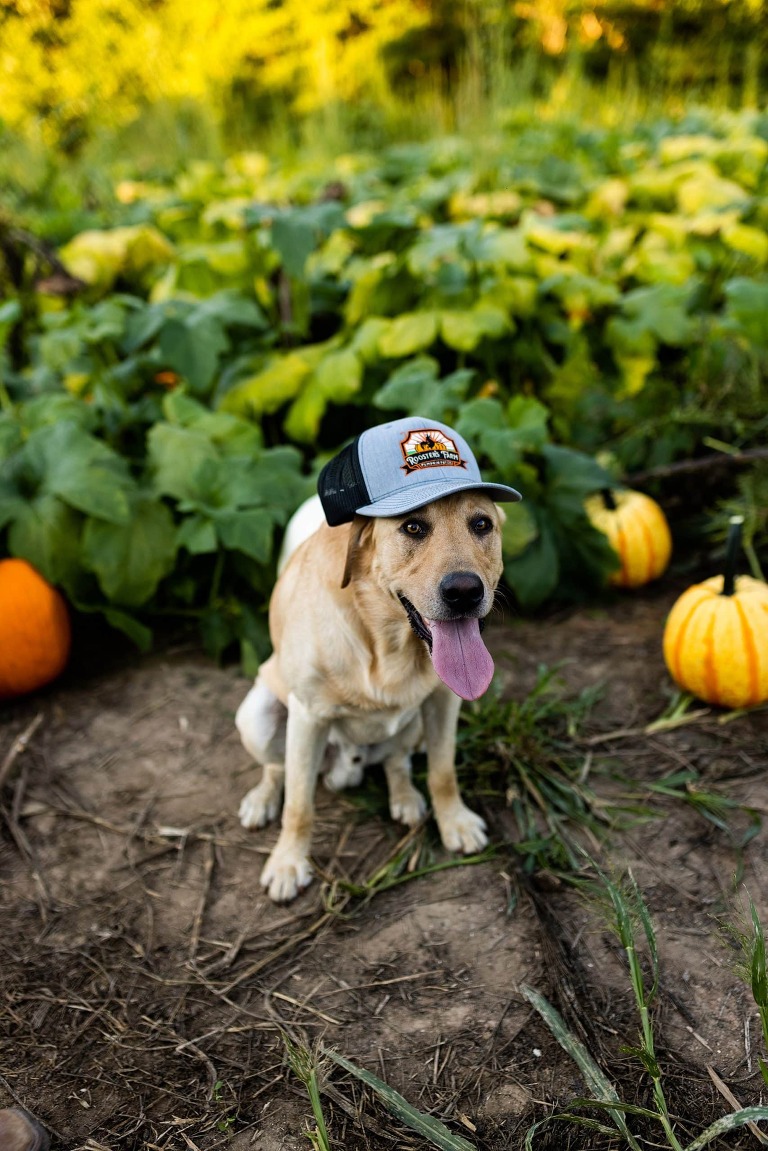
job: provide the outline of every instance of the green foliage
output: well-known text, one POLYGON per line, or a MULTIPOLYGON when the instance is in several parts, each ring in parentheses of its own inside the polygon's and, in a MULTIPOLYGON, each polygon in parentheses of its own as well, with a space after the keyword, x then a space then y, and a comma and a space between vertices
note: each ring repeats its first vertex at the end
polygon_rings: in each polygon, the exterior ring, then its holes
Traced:
MULTIPOLYGON (((514 128, 477 150, 456 138, 343 157, 334 165, 277 168, 259 153, 236 155, 222 165, 192 164, 167 184, 122 183, 103 228, 79 230, 80 212, 56 216, 60 259, 83 286, 64 296, 41 279, 28 258, 4 278, 8 299, 0 309, 0 548, 30 558, 84 610, 102 610, 137 635, 157 612, 197 613, 209 648, 218 652, 238 640, 251 663, 264 644, 263 610, 280 526, 312 485, 307 476, 351 435, 391 415, 422 414, 454 424, 474 444, 485 475, 522 489, 525 502, 509 507, 504 532, 506 581, 523 609, 599 591, 616 559, 583 514, 584 497, 612 482, 595 453, 617 473, 667 464, 707 449, 710 438, 738 451, 761 445, 768 427, 766 300, 767 149, 755 116, 722 116, 640 126, 632 136, 559 122, 514 128)), ((750 494, 750 560, 755 568, 766 533, 759 486, 744 471, 739 482, 750 494)))

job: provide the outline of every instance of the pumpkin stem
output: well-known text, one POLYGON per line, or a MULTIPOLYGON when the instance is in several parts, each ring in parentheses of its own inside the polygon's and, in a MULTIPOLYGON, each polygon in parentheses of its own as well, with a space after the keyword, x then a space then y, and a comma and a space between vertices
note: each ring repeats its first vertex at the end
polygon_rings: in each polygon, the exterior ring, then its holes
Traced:
POLYGON ((743 514, 730 517, 725 553, 723 586, 721 594, 727 596, 733 596, 735 589, 735 575, 737 561, 741 547, 741 536, 744 519, 743 514))
POLYGON ((600 492, 605 508, 610 511, 614 511, 618 508, 611 488, 600 488, 600 492))

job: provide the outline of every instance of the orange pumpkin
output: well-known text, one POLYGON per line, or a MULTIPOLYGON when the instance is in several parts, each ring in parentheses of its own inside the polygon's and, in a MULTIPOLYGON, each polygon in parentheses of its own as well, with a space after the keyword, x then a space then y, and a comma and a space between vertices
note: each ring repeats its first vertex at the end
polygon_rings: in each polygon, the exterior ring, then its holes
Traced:
POLYGON ((768 584, 748 576, 735 577, 735 564, 740 544, 741 516, 731 520, 724 574, 715 576, 687 589, 674 604, 666 623, 663 640, 664 659, 671 675, 680 687, 708 703, 733 708, 754 706, 768 700, 768 584))
POLYGON ((24 559, 0 559, 0 699, 6 699, 32 692, 48 683, 61 673, 67 662, 71 644, 71 630, 67 607, 61 594, 53 587, 24 559))
POLYGON ((587 499, 585 509, 592 524, 605 535, 619 559, 619 569, 609 577, 609 582, 615 586, 630 588, 638 587, 658 577, 665 571, 670 559, 672 548, 671 534, 664 512, 653 499, 641 492, 628 489, 615 490, 605 489, 587 499))

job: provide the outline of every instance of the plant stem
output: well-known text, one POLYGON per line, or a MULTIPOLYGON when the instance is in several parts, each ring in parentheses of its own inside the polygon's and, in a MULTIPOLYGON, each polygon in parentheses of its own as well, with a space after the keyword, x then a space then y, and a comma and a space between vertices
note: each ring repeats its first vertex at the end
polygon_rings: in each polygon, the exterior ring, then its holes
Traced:
POLYGON ((741 535, 744 518, 741 514, 730 517, 725 556, 722 595, 727 596, 733 596, 735 589, 735 574, 737 561, 741 546, 741 535))
POLYGON ((600 490, 600 494, 603 500, 606 509, 610 511, 617 511, 617 504, 611 489, 606 487, 600 490))

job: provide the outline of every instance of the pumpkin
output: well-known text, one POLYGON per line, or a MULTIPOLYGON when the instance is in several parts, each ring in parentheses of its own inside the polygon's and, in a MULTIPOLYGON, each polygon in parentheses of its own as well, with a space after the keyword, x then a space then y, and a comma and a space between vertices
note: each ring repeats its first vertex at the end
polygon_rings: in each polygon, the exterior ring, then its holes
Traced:
POLYGON ((708 703, 734 708, 750 707, 768 700, 768 584, 748 576, 735 577, 736 558, 739 551, 742 517, 734 517, 730 525, 724 572, 688 588, 673 605, 666 624, 663 639, 664 659, 671 675, 680 687, 708 703))
POLYGON ((661 508, 653 499, 641 492, 628 489, 618 490, 604 489, 585 501, 585 509, 592 524, 605 535, 619 559, 619 569, 609 576, 609 582, 615 586, 632 588, 640 586, 660 576, 668 565, 672 549, 671 535, 666 518, 661 508))
POLYGON ((0 560, 0 699, 7 699, 33 691, 48 683, 61 673, 68 659, 71 642, 71 630, 67 608, 62 596, 24 559, 13 558, 0 560))

